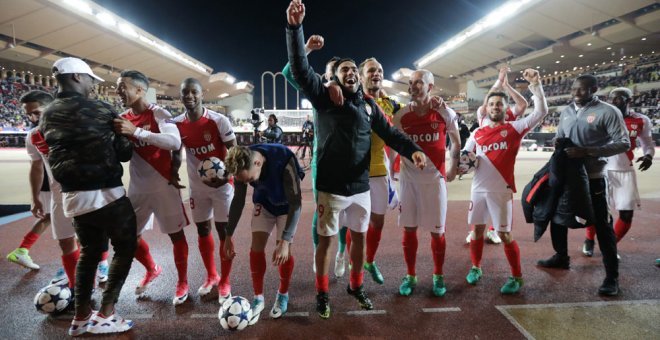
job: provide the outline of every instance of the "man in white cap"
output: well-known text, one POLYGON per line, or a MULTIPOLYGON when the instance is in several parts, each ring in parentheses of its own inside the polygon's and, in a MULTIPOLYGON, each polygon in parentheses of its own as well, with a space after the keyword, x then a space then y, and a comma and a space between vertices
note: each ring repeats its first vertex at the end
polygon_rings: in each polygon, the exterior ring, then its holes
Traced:
POLYGON ((127 197, 121 179, 123 172, 121 162, 129 161, 132 155, 132 141, 113 130, 113 119, 118 118, 117 112, 107 103, 89 98, 95 83, 104 80, 96 75, 85 62, 76 58, 63 58, 55 62, 52 69, 59 85, 58 93, 55 100, 43 112, 39 128, 48 146, 48 158, 54 178, 62 185, 64 215, 73 218, 74 226, 81 245, 81 254, 76 270, 75 299, 75 315, 69 330, 69 335, 76 336, 87 332, 96 334, 123 332, 132 328, 133 322, 122 318, 115 311, 114 307, 131 266, 137 244, 136 219, 132 205, 127 197), (112 243, 115 255, 110 266, 109 277, 99 311, 93 311, 90 303, 96 268, 109 239, 112 243))

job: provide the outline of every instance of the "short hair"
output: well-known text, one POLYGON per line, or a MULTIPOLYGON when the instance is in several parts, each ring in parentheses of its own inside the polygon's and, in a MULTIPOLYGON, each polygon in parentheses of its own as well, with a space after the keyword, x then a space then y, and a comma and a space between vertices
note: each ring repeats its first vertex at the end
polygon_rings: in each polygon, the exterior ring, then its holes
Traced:
POLYGON ((250 148, 246 146, 234 146, 229 149, 225 158, 225 165, 227 172, 235 176, 242 170, 249 170, 252 165, 252 152, 250 148))
POLYGON ((198 85, 201 89, 202 88, 202 84, 201 83, 198 79, 190 77, 191 78, 186 78, 182 81, 181 85, 194 84, 198 85))
POLYGON ((380 63, 375 57, 371 57, 364 60, 364 61, 360 63, 359 68, 359 73, 362 74, 365 66, 366 64, 367 63, 372 61, 380 64, 380 63))
POLYGON ((46 92, 39 90, 32 90, 22 95, 19 100, 23 104, 35 102, 39 103, 40 106, 45 106, 51 103, 54 99, 52 95, 46 92))
POLYGON ((127 70, 120 73, 120 77, 123 77, 130 78, 133 82, 143 86, 146 91, 149 87, 149 79, 142 73, 138 71, 134 70, 127 70))
POLYGON ((341 64, 348 61, 349 62, 353 62, 351 63, 355 64, 355 62, 352 58, 348 58, 347 57, 343 58, 339 58, 339 60, 335 61, 332 67, 332 71, 333 75, 336 73, 339 66, 341 64))
POLYGON ((274 123, 276 123, 277 125, 278 121, 278 120, 275 114, 270 114, 269 117, 270 118, 272 117, 274 121, 274 123))
POLYGON ((588 74, 583 74, 585 75, 581 75, 578 77, 576 79, 577 82, 583 82, 590 87, 598 87, 598 83, 597 79, 594 75, 588 74))
POLYGON ((488 101, 489 98, 493 97, 498 96, 503 98, 504 104, 507 104, 508 102, 508 97, 506 93, 498 91, 496 91, 488 93, 486 100, 488 101))
POLYGON ((426 69, 419 69, 414 71, 414 72, 418 72, 422 73, 422 78, 426 84, 434 84, 434 80, 433 73, 426 69))
POLYGON ((337 56, 333 56, 331 59, 326 62, 326 65, 332 63, 333 63, 334 66, 334 63, 341 59, 341 58, 337 56))
POLYGON ((630 100, 633 96, 633 92, 629 89, 624 87, 618 87, 620 88, 616 88, 610 91, 610 95, 615 92, 622 92, 624 93, 626 98, 630 100))

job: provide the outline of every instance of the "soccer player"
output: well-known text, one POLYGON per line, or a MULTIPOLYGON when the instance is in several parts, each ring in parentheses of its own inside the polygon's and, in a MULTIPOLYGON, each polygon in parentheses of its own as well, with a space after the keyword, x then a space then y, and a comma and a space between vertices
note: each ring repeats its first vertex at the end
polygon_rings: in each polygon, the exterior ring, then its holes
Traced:
MULTIPOLYGON (((624 121, 630 138, 630 149, 626 152, 609 157, 606 168, 608 185, 608 201, 612 209, 618 211, 619 215, 614 226, 614 231, 617 243, 621 240, 631 227, 634 209, 639 209, 641 204, 637 184, 636 172, 633 162, 635 148, 639 139, 644 155, 636 160, 641 163, 638 168, 645 172, 652 164, 652 160, 655 154, 655 145, 652 135, 652 122, 647 116, 630 110, 629 105, 632 101, 632 91, 627 88, 616 88, 609 93, 610 102, 622 112, 624 121)), ((594 226, 586 228, 586 239, 583 245, 583 253, 587 256, 593 256, 594 240, 596 232, 594 226)))
MULTIPOLYGON (((384 220, 389 204, 390 193, 393 189, 390 180, 388 170, 390 166, 385 150, 385 142, 372 130, 371 137, 371 148, 369 180, 371 207, 369 226, 367 231, 366 258, 364 269, 369 272, 373 280, 379 284, 384 284, 383 276, 375 262, 375 257, 381 237, 384 224, 384 220)), ((373 98, 386 116, 388 120, 392 119, 393 115, 403 106, 398 102, 384 93, 382 83, 384 70, 376 58, 368 58, 359 65, 361 83, 365 92, 373 98)))
POLYGON ((75 315, 69 330, 69 335, 125 332, 133 327, 133 322, 124 319, 116 313, 115 305, 132 263, 137 244, 136 221, 133 208, 123 186, 121 178, 123 173, 121 162, 129 161, 132 154, 132 144, 130 140, 112 130, 113 119, 119 116, 109 104, 89 98, 96 81, 102 81, 85 62, 77 58, 62 58, 55 62, 52 69, 60 88, 57 97, 43 112, 39 128, 48 146, 48 160, 54 177, 62 186, 64 215, 73 218, 74 227, 81 246, 80 256, 76 269, 75 296, 75 315), (99 311, 92 311, 91 297, 97 266, 109 238, 114 248, 114 255, 110 267, 108 280, 99 311))
MULTIPOLYGON (((224 161, 228 149, 236 144, 235 135, 228 119, 223 115, 207 109, 202 106, 203 94, 202 84, 196 79, 187 77, 180 85, 181 99, 186 109, 185 113, 173 118, 179 130, 183 146, 186 151, 186 158, 189 183, 190 205, 194 221, 197 227, 199 248, 207 273, 207 278, 205 282, 197 291, 200 296, 206 295, 217 285, 220 305, 231 296, 230 275, 232 263, 232 259, 225 256, 222 251, 225 240, 225 233, 230 203, 234 194, 234 189, 226 176, 221 178, 203 179, 196 173, 200 162, 209 157, 216 157, 224 161), (214 255, 214 241, 212 233, 212 220, 219 235, 220 243, 221 277, 217 272, 214 255)), ((172 182, 178 183, 178 170, 181 164, 180 150, 173 152, 172 173, 172 182)))
POLYGON ((138 246, 134 257, 147 269, 145 275, 134 291, 138 295, 144 294, 148 286, 162 271, 162 267, 156 264, 149 251, 149 246, 142 236, 143 232, 151 227, 153 214, 161 232, 169 235, 173 245, 173 254, 178 276, 173 304, 178 305, 184 302, 188 296, 187 268, 188 246, 183 228, 189 224, 182 202, 179 189, 171 184, 171 151, 178 150, 181 145, 180 135, 170 113, 164 109, 148 102, 145 97, 149 84, 148 78, 138 71, 128 70, 121 73, 117 81, 117 93, 123 105, 127 110, 114 120, 115 130, 131 139, 135 145, 129 168, 130 178, 128 196, 134 206, 137 222, 138 246))
MULTIPOLYGON (((488 95, 493 92, 502 91, 512 98, 515 104, 511 109, 506 102, 505 121, 513 121, 522 116, 527 108, 528 104, 524 97, 509 84, 507 75, 510 70, 508 66, 502 66, 499 71, 498 78, 489 91, 484 100, 484 104, 477 109, 477 122, 479 122, 479 126, 487 126, 490 122, 487 107, 488 95)), ((491 243, 496 244, 500 244, 502 241, 495 230, 494 226, 490 225, 486 234, 487 240, 491 243)), ((471 239, 473 238, 473 231, 470 231, 466 238, 466 244, 469 244, 471 239)))
POLYGON ((361 308, 368 310, 374 308, 363 287, 363 271, 365 248, 365 233, 368 227, 368 214, 370 210, 369 181, 370 148, 371 140, 370 133, 372 129, 392 147, 405 157, 414 160, 415 165, 422 168, 426 165, 426 157, 420 148, 395 128, 390 126, 373 99, 365 95, 360 85, 357 65, 350 58, 343 58, 333 64, 333 76, 343 92, 344 104, 338 107, 332 102, 328 90, 309 65, 304 49, 302 23, 305 13, 305 5, 295 0, 287 8, 287 45, 289 61, 294 78, 317 111, 318 171, 316 181, 318 192, 317 209, 319 214, 317 229, 319 240, 316 253, 316 264, 317 312, 321 318, 330 318, 328 273, 330 256, 328 251, 332 238, 338 231, 340 225, 347 225, 351 230, 352 245, 350 254, 352 265, 347 292, 357 300, 361 308))
MULTIPOLYGON (((43 218, 47 216, 52 228, 53 237, 57 240, 62 252, 61 258, 63 267, 63 274, 61 280, 53 279, 50 283, 64 284, 68 283, 68 287, 72 289, 75 287, 75 270, 80 254, 75 238, 75 232, 71 218, 65 217, 62 205, 62 194, 60 184, 53 178, 48 161, 48 146, 45 142, 42 135, 38 129, 32 128, 26 136, 26 149, 31 161, 30 182, 32 197, 32 213, 38 218, 43 218), (44 191, 38 191, 44 180, 48 181, 50 190, 43 196, 44 191), (51 214, 45 214, 48 210, 51 214)), ((20 99, 23 108, 34 124, 38 125, 40 116, 45 108, 54 98, 46 92, 35 90, 26 93, 20 99)), ((105 279, 107 280, 107 273, 105 279)))
POLYGON ((472 266, 466 278, 469 284, 475 285, 482 277, 481 261, 484 242, 484 232, 488 219, 495 226, 499 235, 504 241, 504 251, 510 266, 512 275, 499 291, 503 294, 516 294, 523 285, 519 247, 512 234, 512 209, 513 195, 516 191, 514 176, 515 159, 520 147, 520 143, 526 133, 540 122, 548 112, 547 106, 538 71, 527 68, 522 75, 529 83, 529 89, 534 95, 534 112, 520 120, 506 121, 505 114, 507 99, 506 94, 501 92, 492 92, 488 95, 487 106, 489 123, 478 128, 467 141, 464 150, 475 152, 479 162, 473 179, 468 217, 468 224, 474 225, 474 232, 470 244, 470 254, 472 266))
MULTIPOLYGON (((604 171, 606 164, 605 157, 616 155, 630 149, 631 145, 627 130, 621 113, 616 107, 601 101, 594 95, 598 89, 596 76, 588 75, 582 75, 575 80, 571 89, 574 101, 562 110, 557 128, 556 138, 569 138, 577 146, 565 149, 568 158, 582 158, 589 178, 590 193, 595 216, 595 227, 606 273, 605 279, 599 289, 599 294, 613 296, 619 294, 617 249, 616 240, 613 229, 609 225, 605 175, 604 171)), ((537 262, 540 267, 569 269, 570 265, 570 259, 568 255, 567 234, 567 226, 551 223, 551 230, 552 244, 556 253, 551 257, 537 262)))
POLYGON ((409 82, 409 91, 412 101, 393 118, 393 124, 411 138, 429 157, 432 163, 420 170, 410 160, 403 159, 400 174, 400 203, 399 226, 404 227, 402 246, 408 274, 403 278, 398 292, 404 296, 409 296, 417 286, 416 259, 418 245, 417 228, 421 227, 430 231, 434 267, 432 279, 434 296, 444 296, 446 292, 443 273, 443 268, 446 245, 445 228, 447 205, 447 195, 445 179, 452 182, 457 173, 460 144, 456 113, 441 102, 438 109, 432 108, 431 93, 434 86, 434 78, 430 71, 422 69, 412 73, 409 82), (449 172, 445 168, 446 135, 451 141, 449 172))
POLYGON ((288 290, 294 266, 294 259, 290 249, 301 212, 301 193, 300 182, 305 175, 296 159, 295 154, 283 145, 269 144, 258 144, 247 147, 237 146, 230 149, 226 159, 226 169, 235 179, 235 195, 231 204, 224 252, 226 257, 234 257, 234 253, 231 238, 238 223, 244 207, 248 183, 254 188, 252 200, 254 204, 251 226, 252 232, 252 239, 249 258, 255 297, 251 306, 252 312, 251 324, 256 323, 264 306, 264 278, 267 266, 265 248, 270 234, 276 229, 276 247, 272 256, 273 265, 278 266, 280 277, 280 283, 275 303, 270 313, 271 318, 278 318, 287 312, 289 299, 288 290))

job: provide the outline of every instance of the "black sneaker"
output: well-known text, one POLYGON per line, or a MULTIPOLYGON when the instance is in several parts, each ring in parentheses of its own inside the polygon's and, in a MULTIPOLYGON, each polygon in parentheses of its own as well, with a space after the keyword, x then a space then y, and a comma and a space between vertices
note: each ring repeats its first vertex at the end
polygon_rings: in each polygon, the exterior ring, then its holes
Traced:
POLYGON ((611 296, 615 296, 619 294, 619 289, 618 280, 613 278, 605 278, 602 285, 599 288, 598 293, 601 295, 611 296))
POLYGON ((323 319, 328 319, 330 316, 330 311, 329 298, 327 293, 318 293, 316 297, 317 304, 316 306, 316 310, 319 316, 323 319))
POLYGON ((594 252, 594 247, 595 241, 593 240, 586 239, 584 242, 582 249, 582 253, 586 256, 588 257, 592 257, 594 252))
POLYGON ((355 298, 358 302, 361 308, 367 310, 371 310, 373 309, 373 305, 369 298, 368 297, 363 287, 363 285, 354 290, 351 289, 349 284, 347 287, 347 293, 355 298))
POLYGON ((547 259, 537 261, 537 265, 543 267, 549 268, 570 269, 570 257, 564 255, 554 254, 553 256, 547 259))

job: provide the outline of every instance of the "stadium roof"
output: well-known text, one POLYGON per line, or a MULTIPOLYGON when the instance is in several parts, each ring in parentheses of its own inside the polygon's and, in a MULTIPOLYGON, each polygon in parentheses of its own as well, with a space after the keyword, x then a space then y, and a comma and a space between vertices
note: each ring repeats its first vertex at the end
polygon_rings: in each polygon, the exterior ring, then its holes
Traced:
MULTIPOLYGON (((657 1, 635 0, 555 0, 551 1, 529 0, 516 0, 508 2, 428 53, 415 62, 416 67, 428 69, 437 76, 436 81, 453 79, 458 81, 494 79, 500 66, 508 63, 515 72, 529 67, 540 69, 545 74, 565 71, 598 63, 621 60, 642 54, 660 53, 660 5, 657 1)), ((394 79, 405 80, 406 69, 400 69, 394 79)))
POLYGON ((153 80, 152 86, 160 93, 178 97, 178 86, 185 77, 194 77, 200 80, 207 91, 204 99, 211 100, 223 94, 230 95, 252 91, 253 85, 245 82, 238 82, 230 75, 224 72, 213 73, 213 69, 206 65, 91 1, 83 0, 2 0, 2 11, 0 11, 0 59, 32 65, 40 69, 50 69, 54 61, 62 57, 71 56, 82 58, 88 62, 96 74, 113 84, 120 72, 127 69, 133 69, 143 72, 153 80))

